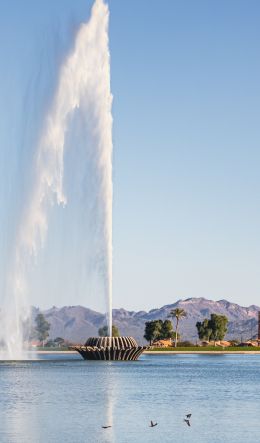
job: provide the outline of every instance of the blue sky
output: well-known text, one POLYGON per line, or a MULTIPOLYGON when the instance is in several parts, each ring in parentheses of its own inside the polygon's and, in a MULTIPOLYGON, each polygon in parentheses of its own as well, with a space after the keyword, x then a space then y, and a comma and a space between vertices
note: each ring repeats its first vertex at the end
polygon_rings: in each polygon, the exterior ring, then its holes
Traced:
MULTIPOLYGON (((135 310, 148 309, 189 297, 224 298, 244 305, 259 304, 260 285, 259 276, 260 251, 259 152, 260 128, 259 124, 260 32, 259 26, 260 6, 258 1, 213 1, 138 0, 126 1, 110 0, 110 39, 114 129, 114 306, 135 310)), ((88 18, 91 4, 88 0, 46 0, 42 2, 14 0, 1 5, 0 24, 0 169, 1 277, 2 282, 19 211, 25 195, 27 166, 31 159, 40 124, 51 99, 59 66, 73 44, 73 37, 80 23, 88 18)), ((39 258, 31 293, 31 302, 41 306, 82 304, 101 310, 103 303, 82 287, 76 291, 77 269, 72 265, 69 285, 63 278, 69 265, 60 246, 61 241, 49 242, 39 258)), ((50 229, 50 239, 57 233, 57 225, 50 229)))

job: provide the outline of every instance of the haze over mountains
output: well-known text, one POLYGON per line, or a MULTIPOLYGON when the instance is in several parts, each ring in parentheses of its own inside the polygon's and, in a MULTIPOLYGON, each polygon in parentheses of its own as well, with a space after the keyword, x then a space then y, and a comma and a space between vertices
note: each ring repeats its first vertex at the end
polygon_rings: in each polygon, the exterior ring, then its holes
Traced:
MULTIPOLYGON (((190 340, 195 342, 197 338, 196 322, 210 316, 211 313, 226 315, 229 319, 228 332, 226 338, 231 339, 245 340, 257 335, 257 317, 260 307, 254 305, 247 307, 243 307, 225 300, 214 301, 203 298, 191 298, 184 300, 179 300, 172 304, 166 305, 160 308, 153 309, 148 312, 142 311, 136 312, 123 309, 113 309, 113 323, 119 328, 121 335, 133 336, 141 343, 145 343, 143 336, 146 321, 167 318, 171 309, 182 308, 186 311, 187 317, 180 322, 180 331, 182 340, 190 340)), ((42 311, 48 321, 51 325, 50 334, 50 338, 61 337, 75 343, 84 343, 89 336, 98 336, 98 329, 106 323, 106 319, 105 315, 82 306, 66 306, 61 308, 53 307, 50 309, 42 311)), ((35 317, 40 309, 33 307, 33 316, 35 317)))

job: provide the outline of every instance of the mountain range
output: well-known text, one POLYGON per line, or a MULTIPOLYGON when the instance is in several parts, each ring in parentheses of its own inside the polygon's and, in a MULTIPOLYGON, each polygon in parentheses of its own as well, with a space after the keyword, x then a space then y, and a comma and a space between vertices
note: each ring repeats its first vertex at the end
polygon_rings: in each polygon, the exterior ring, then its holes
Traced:
MULTIPOLYGON (((128 311, 124 309, 113 309, 113 322, 119 329, 121 335, 132 336, 140 343, 145 343, 143 336, 144 332, 145 322, 152 320, 168 318, 170 311, 176 308, 181 308, 185 310, 187 314, 186 318, 181 320, 180 325, 181 340, 189 340, 195 342, 197 338, 196 322, 210 317, 211 312, 227 316, 229 320, 228 328, 227 339, 233 339, 244 340, 257 335, 258 313, 260 307, 253 305, 245 307, 224 300, 214 301, 203 298, 189 298, 148 311, 128 311)), ((60 308, 53 306, 51 309, 41 311, 50 324, 50 338, 61 337, 74 343, 84 343, 89 336, 98 336, 98 329, 106 323, 106 316, 103 314, 82 306, 65 306, 60 308)), ((40 312, 40 308, 32 307, 33 319, 40 312)))

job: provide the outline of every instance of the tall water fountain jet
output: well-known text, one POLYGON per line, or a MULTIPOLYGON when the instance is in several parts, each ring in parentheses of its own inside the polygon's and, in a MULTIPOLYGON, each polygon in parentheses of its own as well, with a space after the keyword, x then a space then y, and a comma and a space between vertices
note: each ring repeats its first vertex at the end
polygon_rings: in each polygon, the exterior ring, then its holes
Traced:
MULTIPOLYGON (((102 231, 101 235, 103 243, 102 254, 102 275, 104 291, 107 304, 109 335, 112 333, 112 177, 112 97, 110 89, 110 61, 108 33, 109 10, 103 0, 95 0, 89 21, 81 26, 76 36, 74 48, 61 67, 57 86, 51 106, 45 120, 37 148, 34 169, 34 178, 32 188, 25 203, 22 217, 17 232, 12 264, 7 286, 8 299, 3 314, 5 320, 4 335, 1 340, 6 343, 9 358, 18 359, 23 358, 23 326, 29 319, 28 303, 26 299, 27 289, 28 271, 34 262, 45 242, 48 229, 48 223, 49 211, 53 205, 61 205, 66 206, 67 200, 64 190, 64 150, 67 132, 73 121, 73 115, 80 110, 82 114, 86 114, 91 122, 92 139, 96 142, 94 147, 96 159, 98 193, 102 231)), ((77 146, 70 146, 69 149, 77 149, 77 146)))

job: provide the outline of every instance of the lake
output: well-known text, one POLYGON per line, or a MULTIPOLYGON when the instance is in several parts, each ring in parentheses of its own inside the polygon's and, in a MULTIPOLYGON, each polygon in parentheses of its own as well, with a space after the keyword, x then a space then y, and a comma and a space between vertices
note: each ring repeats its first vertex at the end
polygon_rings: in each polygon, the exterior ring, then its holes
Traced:
POLYGON ((39 360, 20 362, 0 362, 0 443, 77 442, 96 443, 190 442, 209 443, 251 443, 260 442, 260 391, 259 387, 260 373, 260 355, 143 355, 138 362, 88 362, 73 354, 39 355, 39 360), (191 427, 187 426, 183 419, 187 413, 192 413, 191 427), (158 422, 158 426, 149 428, 150 420, 158 422), (102 425, 112 425, 107 429, 102 429, 102 425))

